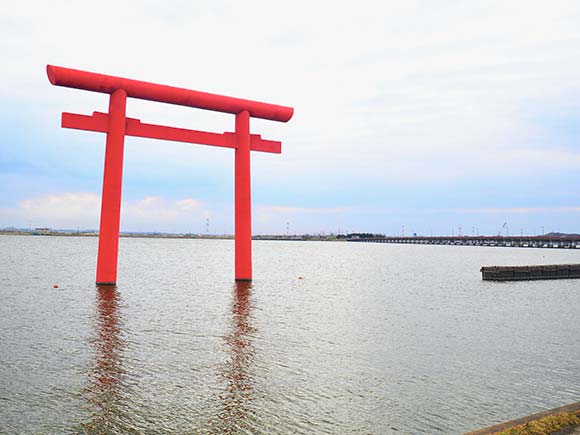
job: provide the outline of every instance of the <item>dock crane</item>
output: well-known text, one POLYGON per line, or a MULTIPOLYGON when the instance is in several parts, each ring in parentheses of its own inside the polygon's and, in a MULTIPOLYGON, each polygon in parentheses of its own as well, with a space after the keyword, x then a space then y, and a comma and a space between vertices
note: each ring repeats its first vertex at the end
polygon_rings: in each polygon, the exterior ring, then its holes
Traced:
POLYGON ((506 229, 506 236, 509 236, 509 229, 507 223, 508 222, 504 222, 502 226, 501 226, 499 231, 498 232, 498 237, 502 235, 501 234, 504 228, 506 229))

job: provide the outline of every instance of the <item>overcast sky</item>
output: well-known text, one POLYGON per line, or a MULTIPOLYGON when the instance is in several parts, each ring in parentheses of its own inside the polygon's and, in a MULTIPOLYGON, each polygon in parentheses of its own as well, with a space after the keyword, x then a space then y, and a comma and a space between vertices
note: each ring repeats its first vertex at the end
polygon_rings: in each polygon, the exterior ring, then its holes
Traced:
MULTIPOLYGON (((107 109, 108 95, 51 86, 45 74, 46 63, 295 107, 295 115, 287 124, 252 119, 251 132, 283 143, 281 155, 258 153, 252 154, 253 233, 365 231, 399 234, 438 234, 464 233, 497 234, 505 221, 511 234, 557 231, 580 233, 580 1, 359 1, 355 2, 195 1, 49 1, 4 2, 0 14, 0 124, 2 132, 0 162, 0 227, 98 228, 105 136, 100 133, 60 129, 61 111, 86 114, 107 109)), ((233 150, 127 137, 121 230, 140 231, 205 232, 208 218, 211 233, 233 232, 233 150)), ((234 116, 129 99, 126 115, 151 123, 218 132, 233 131, 234 116)))

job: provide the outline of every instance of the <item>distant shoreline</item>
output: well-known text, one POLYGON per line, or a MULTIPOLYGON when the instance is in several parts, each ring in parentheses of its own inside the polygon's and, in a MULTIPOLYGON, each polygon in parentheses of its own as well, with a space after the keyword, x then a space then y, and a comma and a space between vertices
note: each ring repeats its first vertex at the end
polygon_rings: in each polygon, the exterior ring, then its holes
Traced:
MULTIPOLYGON (((188 234, 158 233, 125 233, 121 232, 119 237, 130 238, 144 238, 167 239, 193 239, 216 240, 234 240, 234 235, 188 234)), ((254 235, 251 239, 256 240, 283 241, 346 241, 346 238, 340 238, 334 235, 325 236, 313 235, 254 235)), ((82 232, 84 231, 74 232, 53 231, 40 233, 33 231, 0 231, 0 235, 34 236, 39 237, 50 237, 54 236, 65 237, 98 237, 98 232, 82 232)))

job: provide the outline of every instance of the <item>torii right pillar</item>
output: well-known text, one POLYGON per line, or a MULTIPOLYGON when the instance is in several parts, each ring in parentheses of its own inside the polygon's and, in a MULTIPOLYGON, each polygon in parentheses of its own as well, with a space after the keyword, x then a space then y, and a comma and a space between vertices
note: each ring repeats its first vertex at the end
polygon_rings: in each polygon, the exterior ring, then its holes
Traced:
POLYGON ((252 237, 251 214, 251 181, 250 172, 251 168, 250 159, 250 115, 248 111, 242 111, 236 115, 235 127, 236 135, 235 166, 235 281, 252 281, 252 237))

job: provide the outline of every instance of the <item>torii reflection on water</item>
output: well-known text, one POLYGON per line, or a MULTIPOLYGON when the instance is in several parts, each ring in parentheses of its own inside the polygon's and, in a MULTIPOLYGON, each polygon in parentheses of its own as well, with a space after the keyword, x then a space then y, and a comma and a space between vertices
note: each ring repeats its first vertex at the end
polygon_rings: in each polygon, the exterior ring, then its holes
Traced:
POLYGON ((122 337, 121 326, 122 321, 119 311, 119 298, 116 286, 97 286, 97 313, 95 335, 91 342, 95 355, 95 364, 89 375, 89 384, 84 391, 89 406, 90 420, 81 424, 84 433, 107 433, 127 429, 127 417, 123 411, 126 394, 126 386, 123 382, 126 372, 123 367, 123 353, 126 343, 122 337))
POLYGON ((257 330, 251 325, 251 295, 252 283, 240 281, 234 285, 234 299, 232 305, 232 329, 230 334, 226 336, 226 343, 229 354, 224 373, 227 383, 226 391, 219 396, 224 406, 219 416, 219 427, 220 433, 227 434, 239 433, 240 429, 250 429, 256 414, 250 404, 255 398, 254 384, 251 372, 255 351, 251 338, 257 330))
MULTIPOLYGON (((120 296, 115 286, 97 286, 97 295, 95 331, 91 343, 94 353, 94 362, 89 374, 89 381, 84 393, 90 418, 85 422, 81 423, 79 433, 93 434, 120 433, 136 433, 138 424, 130 414, 129 406, 131 391, 128 381, 129 375, 124 366, 124 355, 127 345, 123 331, 123 313, 120 307, 120 296)), ((251 405, 256 396, 252 372, 255 350, 252 340, 256 330, 252 325, 251 307, 252 283, 245 281, 239 281, 233 286, 230 333, 225 336, 227 359, 220 372, 226 384, 225 390, 219 396, 220 408, 211 426, 211 433, 222 434, 236 434, 251 428, 256 417, 255 410, 251 405)), ((192 422, 193 427, 202 422, 192 422)), ((197 391, 190 391, 194 396, 197 391)))

